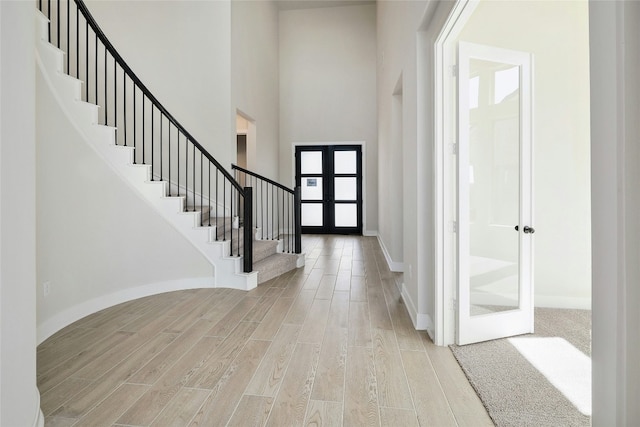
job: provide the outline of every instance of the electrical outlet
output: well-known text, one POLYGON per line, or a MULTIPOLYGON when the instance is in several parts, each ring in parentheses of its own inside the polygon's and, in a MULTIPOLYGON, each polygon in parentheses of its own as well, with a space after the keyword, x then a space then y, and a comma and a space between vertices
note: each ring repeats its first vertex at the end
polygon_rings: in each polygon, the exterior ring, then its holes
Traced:
POLYGON ((43 283, 43 291, 44 297, 46 297, 50 294, 51 288, 51 283, 48 281, 43 283))

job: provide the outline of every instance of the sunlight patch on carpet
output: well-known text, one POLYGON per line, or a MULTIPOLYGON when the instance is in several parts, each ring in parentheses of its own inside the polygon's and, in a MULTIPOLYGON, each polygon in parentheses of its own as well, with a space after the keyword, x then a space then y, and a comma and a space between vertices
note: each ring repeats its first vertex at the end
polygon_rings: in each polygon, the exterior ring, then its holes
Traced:
POLYGON ((508 341, 571 402, 584 415, 591 416, 592 411, 591 404, 591 359, 563 338, 554 337, 524 338, 509 338, 508 341))

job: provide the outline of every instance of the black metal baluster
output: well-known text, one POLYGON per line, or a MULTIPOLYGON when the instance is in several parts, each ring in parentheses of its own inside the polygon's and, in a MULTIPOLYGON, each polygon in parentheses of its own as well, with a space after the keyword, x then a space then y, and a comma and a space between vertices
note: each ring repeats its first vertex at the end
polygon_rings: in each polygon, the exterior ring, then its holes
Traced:
POLYGON ((211 178, 210 174, 211 170, 211 163, 212 162, 208 161, 208 194, 209 212, 208 225, 210 228, 211 224, 211 187, 211 178))
POLYGON ((215 222, 216 228, 216 241, 218 241, 218 228, 217 230, 218 222, 218 207, 219 203, 218 194, 218 177, 219 171, 216 167, 216 177, 215 184, 216 190, 215 188, 216 206, 216 218, 215 222))
POLYGON ((230 256, 233 256, 234 252, 233 251, 233 236, 234 230, 233 226, 234 216, 234 194, 235 192, 233 187, 231 184, 230 189, 230 206, 231 204, 230 213, 230 219, 231 223, 230 232, 230 256))
POLYGON ((195 164, 195 145, 192 144, 192 176, 193 196, 193 212, 197 211, 196 210, 196 206, 195 204, 196 202, 196 192, 195 194, 196 187, 195 164))
POLYGON ((48 0, 47 4, 47 8, 48 28, 48 40, 50 44, 51 40, 51 0, 48 0))
POLYGON ((104 69, 105 73, 104 78, 104 94, 105 108, 105 126, 108 126, 108 86, 107 81, 108 83, 107 61, 107 50, 105 45, 104 50, 104 69))
POLYGON ((155 181, 154 170, 155 159, 154 154, 154 137, 155 133, 154 118, 155 114, 154 113, 155 105, 152 101, 151 122, 151 181, 155 181))
POLYGON ((143 91, 142 106, 142 165, 146 164, 145 149, 145 144, 146 140, 145 135, 146 122, 145 117, 145 100, 146 96, 143 91))
POLYGON ((160 179, 162 182, 163 178, 163 114, 160 110, 160 179))
POLYGON ((272 226, 272 239, 277 240, 277 236, 274 236, 273 233, 275 229, 274 223, 275 215, 275 211, 274 209, 277 202, 275 199, 274 195, 276 187, 272 185, 272 222, 271 220, 272 226))
POLYGON ((60 0, 57 0, 57 47, 60 48, 60 28, 61 24, 60 15, 60 0))
POLYGON ((70 65, 70 58, 71 54, 70 45, 70 6, 69 2, 72 0, 67 0, 67 16, 66 14, 67 22, 67 56, 66 54, 67 60, 67 74, 71 74, 70 65))
POLYGON ((79 70, 79 18, 79 9, 76 3, 76 78, 80 79, 79 70))
POLYGON ((126 104, 126 83, 127 75, 124 69, 123 70, 123 110, 124 132, 124 146, 128 146, 127 143, 127 125, 126 104))
POLYGON ((200 152, 200 161, 201 159, 200 166, 200 178, 201 176, 200 184, 201 188, 200 186, 201 215, 201 220, 200 225, 203 226, 202 217, 204 209, 203 202, 203 192, 204 194, 203 187, 203 155, 201 151, 200 152))
MULTIPOLYGON (((290 207, 289 208, 291 197, 291 196, 290 192, 287 196, 287 206, 286 210, 287 220, 287 226, 288 228, 289 227, 289 223, 290 207)), ((288 248, 289 252, 291 252, 291 240, 290 231, 287 227, 287 233, 288 243, 289 247, 288 248)))
POLYGON ((185 134, 185 198, 186 208, 187 212, 189 210, 188 197, 188 145, 189 141, 187 136, 185 134))
POLYGON ((180 194, 180 190, 179 186, 180 180, 180 149, 179 145, 180 141, 180 131, 181 130, 177 129, 177 178, 177 195, 179 198, 180 194))
POLYGON ((98 45, 97 41, 98 41, 97 35, 98 34, 94 33, 95 37, 95 41, 94 46, 95 44, 95 101, 95 105, 98 105, 98 45))
MULTIPOLYGON (((280 220, 281 214, 279 209, 280 205, 278 201, 278 218, 277 222, 278 226, 278 237, 282 236, 281 235, 280 226, 280 220)), ((282 191, 283 198, 282 199, 284 202, 284 197, 285 193, 283 189, 282 191)))
POLYGON ((86 98, 86 102, 89 103, 89 51, 88 32, 89 34, 88 27, 88 21, 85 20, 85 48, 86 53, 85 66, 85 84, 86 98))
MULTIPOLYGON (((267 214, 267 227, 268 229, 270 225, 271 226, 270 235, 270 240, 273 240, 273 228, 272 219, 273 221, 272 214, 270 218, 269 205, 270 207, 269 200, 269 193, 270 193, 269 189, 271 185, 270 183, 266 182, 267 194, 267 202, 266 206, 267 214)), ((271 206, 273 206, 273 197, 271 197, 271 206)))
POLYGON ((223 209, 224 213, 223 220, 223 241, 226 241, 226 178, 223 177, 223 209))
POLYGON ((136 104, 136 86, 134 81, 133 84, 133 136, 134 158, 134 164, 137 164, 137 156, 138 152, 136 148, 137 146, 137 134, 136 127, 137 129, 136 123, 137 125, 136 104))
POLYGON ((114 67, 113 66, 114 76, 114 126, 116 129, 116 144, 119 144, 118 143, 117 134, 118 136, 117 121, 118 116, 117 113, 117 104, 118 106, 117 99, 117 63, 115 59, 115 57, 113 57, 114 67))
POLYGON ((172 194, 171 185, 172 187, 171 178, 171 121, 168 121, 168 172, 169 192, 169 196, 173 195, 172 194))

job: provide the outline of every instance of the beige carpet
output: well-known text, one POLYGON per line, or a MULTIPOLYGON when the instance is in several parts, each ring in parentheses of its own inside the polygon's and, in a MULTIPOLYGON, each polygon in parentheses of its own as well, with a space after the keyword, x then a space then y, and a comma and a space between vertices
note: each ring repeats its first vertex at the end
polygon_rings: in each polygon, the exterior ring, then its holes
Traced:
MULTIPOLYGON (((462 346, 451 346, 453 353, 497 427, 510 426, 589 426, 591 421, 589 416, 584 415, 541 373, 506 339, 462 346)), ((537 308, 535 312, 535 334, 522 337, 561 337, 586 355, 590 357, 591 335, 591 312, 586 310, 568 310, 537 308)))

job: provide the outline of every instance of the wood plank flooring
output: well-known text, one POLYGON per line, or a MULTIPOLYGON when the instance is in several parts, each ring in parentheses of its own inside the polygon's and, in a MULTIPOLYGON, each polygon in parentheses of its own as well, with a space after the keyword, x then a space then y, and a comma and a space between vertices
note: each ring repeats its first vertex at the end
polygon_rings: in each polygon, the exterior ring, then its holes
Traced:
POLYGON ((248 292, 225 289, 199 289, 162 294, 129 302, 95 313, 61 330, 38 347, 38 383, 46 426, 441 426, 492 426, 491 421, 448 348, 436 348, 424 332, 415 331, 397 290, 403 275, 389 271, 376 238, 351 236, 303 236, 306 266, 271 280, 248 292))

